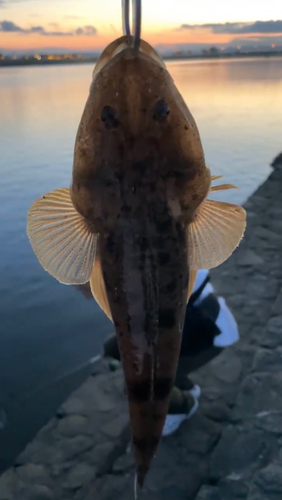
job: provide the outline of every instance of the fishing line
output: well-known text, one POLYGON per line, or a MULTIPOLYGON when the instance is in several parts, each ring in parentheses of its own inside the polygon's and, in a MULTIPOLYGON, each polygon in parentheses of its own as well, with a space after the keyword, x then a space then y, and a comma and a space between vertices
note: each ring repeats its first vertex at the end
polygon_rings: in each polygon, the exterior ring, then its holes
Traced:
POLYGON ((122 0, 122 17, 123 31, 124 35, 129 36, 133 36, 134 44, 134 48, 138 51, 140 46, 141 38, 142 13, 142 0, 131 0, 133 1, 127 0, 122 0), (132 4, 132 14, 133 22, 132 31, 131 33, 130 20, 130 2, 132 4))

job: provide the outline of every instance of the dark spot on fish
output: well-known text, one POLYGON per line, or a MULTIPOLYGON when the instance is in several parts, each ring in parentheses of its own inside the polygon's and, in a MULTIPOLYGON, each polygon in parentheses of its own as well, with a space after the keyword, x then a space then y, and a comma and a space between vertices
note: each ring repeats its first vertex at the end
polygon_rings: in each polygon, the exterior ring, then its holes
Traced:
POLYGON ((105 187, 110 187, 115 185, 115 182, 113 180, 109 179, 105 181, 105 187))
POLYGON ((159 440, 160 439, 156 436, 154 436, 147 438, 137 438, 137 437, 133 435, 132 442, 133 440, 133 445, 141 452, 145 452, 149 450, 147 449, 153 449, 158 446, 159 440))
POLYGON ((118 152, 119 156, 123 158, 124 156, 124 145, 122 144, 121 143, 118 147, 118 152))
POLYGON ((129 401, 133 401, 137 403, 141 403, 145 402, 149 400, 151 395, 151 380, 149 377, 149 379, 138 382, 128 382, 128 393, 129 401))
POLYGON ((189 128, 186 124, 184 127, 185 130, 188 130, 189 128))
POLYGON ((154 107, 153 114, 153 119, 157 121, 162 121, 167 118, 170 112, 169 107, 165 101, 161 99, 162 100, 157 101, 157 102, 154 107))
POLYGON ((169 394, 171 390, 173 384, 173 380, 170 378, 166 377, 155 380, 154 389, 154 396, 155 400, 164 400, 169 394))
POLYGON ((176 284, 176 280, 171 281, 168 285, 166 285, 165 289, 165 293, 171 293, 175 292, 177 283, 176 284))
POLYGON ((169 263, 171 258, 170 254, 167 252, 160 252, 159 255, 159 259, 158 257, 159 263, 162 266, 169 263))
POLYGON ((43 200, 44 199, 47 197, 43 196, 43 200))
POLYGON ((107 245, 107 249, 109 252, 113 251, 113 249, 115 245, 114 239, 112 234, 110 234, 107 239, 106 243, 107 245))
POLYGON ((105 124, 105 128, 110 129, 115 128, 119 125, 119 121, 117 117, 118 116, 117 112, 113 107, 109 106, 105 106, 102 111, 101 115, 101 119, 104 124, 105 124))
POLYGON ((123 205, 121 208, 121 210, 122 212, 127 213, 131 212, 131 207, 128 205, 123 205))
POLYGON ((153 419, 156 423, 157 422, 163 419, 163 415, 158 413, 154 413, 153 415, 153 419))
POLYGON ((168 308, 166 309, 161 309, 159 312, 159 327, 162 328, 171 328, 175 326, 176 321, 175 314, 175 310, 172 308, 168 308))

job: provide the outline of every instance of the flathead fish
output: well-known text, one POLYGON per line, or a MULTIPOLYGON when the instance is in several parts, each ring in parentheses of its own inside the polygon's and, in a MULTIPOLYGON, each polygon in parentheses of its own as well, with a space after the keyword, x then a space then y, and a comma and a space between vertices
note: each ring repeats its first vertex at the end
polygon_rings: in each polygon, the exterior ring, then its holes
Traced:
POLYGON ((226 260, 238 245, 245 231, 246 217, 244 209, 233 204, 208 200, 208 192, 235 187, 229 184, 211 187, 212 178, 206 162, 197 126, 188 108, 176 87, 163 61, 150 45, 143 41, 138 52, 133 48, 133 38, 124 36, 111 43, 102 54, 95 67, 89 95, 78 130, 75 145, 71 188, 57 189, 39 199, 31 206, 28 216, 27 232, 35 254, 45 270, 62 283, 80 285, 90 281, 92 293, 100 306, 115 325, 125 378, 138 483, 142 486, 151 461, 156 452, 167 413, 178 362, 186 305, 195 281, 197 270, 214 268, 226 260))

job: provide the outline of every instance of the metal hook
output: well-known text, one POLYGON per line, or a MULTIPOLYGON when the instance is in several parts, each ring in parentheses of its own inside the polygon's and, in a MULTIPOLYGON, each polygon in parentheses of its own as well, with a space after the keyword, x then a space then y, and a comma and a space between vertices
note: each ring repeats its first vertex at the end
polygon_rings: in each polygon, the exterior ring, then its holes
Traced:
POLYGON ((137 51, 140 45, 141 39, 141 21, 142 15, 141 0, 132 0, 133 14, 133 33, 131 33, 130 22, 130 0, 122 0, 122 11, 123 31, 124 35, 129 36, 133 36, 134 42, 134 47, 137 51))

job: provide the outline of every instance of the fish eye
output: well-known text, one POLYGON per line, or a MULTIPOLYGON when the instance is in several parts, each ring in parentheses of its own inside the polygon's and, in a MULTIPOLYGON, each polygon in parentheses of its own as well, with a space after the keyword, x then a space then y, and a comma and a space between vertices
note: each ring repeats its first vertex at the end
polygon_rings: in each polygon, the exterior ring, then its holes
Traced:
POLYGON ((162 99, 158 101, 157 102, 154 107, 154 112, 153 116, 154 120, 161 120, 165 119, 169 115, 170 111, 169 107, 166 102, 162 99))
POLYGON ((119 125, 118 114, 116 110, 113 107, 109 106, 104 106, 104 107, 101 114, 101 119, 107 129, 115 128, 119 125))

